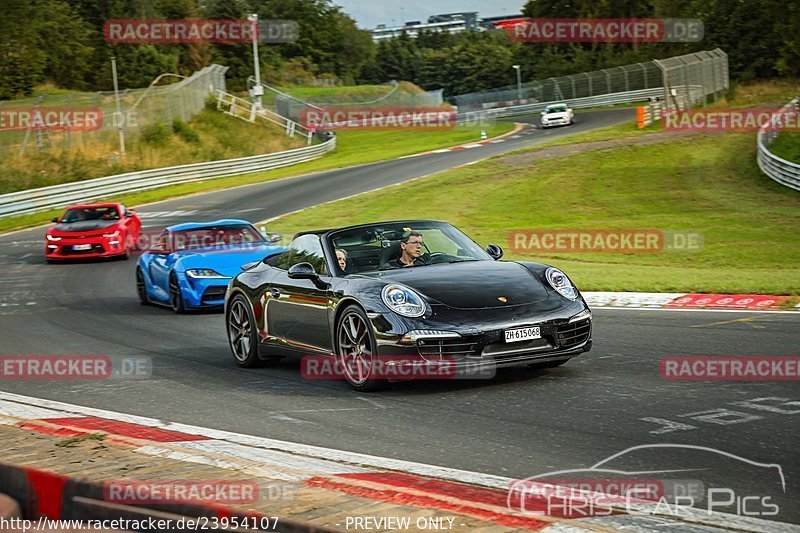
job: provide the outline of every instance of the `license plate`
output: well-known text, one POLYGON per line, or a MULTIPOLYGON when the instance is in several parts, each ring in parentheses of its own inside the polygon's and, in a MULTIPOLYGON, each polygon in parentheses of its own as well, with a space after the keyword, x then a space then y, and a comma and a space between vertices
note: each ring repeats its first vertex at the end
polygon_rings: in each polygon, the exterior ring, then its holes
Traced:
POLYGON ((540 326, 534 327, 517 328, 504 331, 505 338, 505 342, 509 343, 541 338, 540 326))
POLYGON ((92 244, 77 244, 72 246, 73 250, 79 251, 82 250, 89 250, 92 248, 92 244))

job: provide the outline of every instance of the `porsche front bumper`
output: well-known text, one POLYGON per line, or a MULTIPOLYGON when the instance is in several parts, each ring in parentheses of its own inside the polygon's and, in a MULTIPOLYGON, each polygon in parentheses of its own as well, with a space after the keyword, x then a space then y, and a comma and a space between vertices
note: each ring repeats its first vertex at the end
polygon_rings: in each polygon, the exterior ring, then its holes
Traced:
POLYGON ((589 310, 581 300, 563 308, 536 316, 521 310, 512 314, 505 309, 469 313, 463 311, 439 313, 439 320, 400 319, 396 315, 378 314, 371 315, 376 336, 378 356, 397 360, 386 364, 413 365, 441 364, 445 362, 457 369, 495 368, 536 363, 546 363, 566 360, 590 350, 592 345, 592 324, 591 315, 581 315, 589 310), (539 326, 541 338, 517 342, 505 342, 504 331, 525 326, 539 326), (473 314, 482 318, 473 322, 464 319, 473 314))

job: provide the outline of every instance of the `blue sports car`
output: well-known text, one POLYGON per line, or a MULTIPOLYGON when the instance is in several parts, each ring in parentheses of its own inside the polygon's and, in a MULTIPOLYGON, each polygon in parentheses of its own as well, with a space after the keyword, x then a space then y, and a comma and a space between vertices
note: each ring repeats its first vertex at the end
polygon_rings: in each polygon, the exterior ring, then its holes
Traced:
POLYGON ((241 271, 242 265, 260 260, 267 256, 284 251, 285 247, 275 245, 272 239, 268 240, 251 224, 243 220, 225 219, 206 223, 185 223, 165 228, 138 260, 136 270, 136 285, 140 302, 144 305, 152 303, 169 306, 178 314, 193 309, 220 307, 224 305, 224 299, 229 281, 241 271))

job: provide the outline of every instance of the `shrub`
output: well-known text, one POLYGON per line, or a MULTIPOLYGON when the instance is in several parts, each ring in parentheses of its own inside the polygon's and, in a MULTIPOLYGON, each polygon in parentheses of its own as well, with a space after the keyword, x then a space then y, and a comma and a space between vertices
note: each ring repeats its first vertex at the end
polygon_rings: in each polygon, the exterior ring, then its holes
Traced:
POLYGON ((142 141, 148 144, 160 144, 168 141, 171 135, 170 129, 164 123, 156 123, 145 126, 142 130, 141 137, 142 141))
POLYGON ((183 121, 179 119, 175 119, 172 124, 172 131, 185 141, 189 143, 199 143, 200 139, 199 134, 183 121))

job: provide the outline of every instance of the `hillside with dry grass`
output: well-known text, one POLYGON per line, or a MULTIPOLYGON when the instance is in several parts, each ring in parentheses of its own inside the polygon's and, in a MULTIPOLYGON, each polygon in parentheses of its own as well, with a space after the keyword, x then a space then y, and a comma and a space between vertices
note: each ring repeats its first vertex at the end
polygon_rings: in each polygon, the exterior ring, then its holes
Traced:
POLYGON ((0 194, 33 188, 100 177, 127 172, 248 156, 285 150, 305 145, 300 137, 288 138, 280 127, 264 124, 252 124, 225 114, 210 105, 188 122, 175 121, 170 124, 162 123, 145 127, 137 135, 126 138, 126 156, 121 158, 116 137, 74 145, 69 149, 52 150, 37 152, 30 150, 23 154, 8 151, 4 153, 2 169, 0 173, 0 194))

